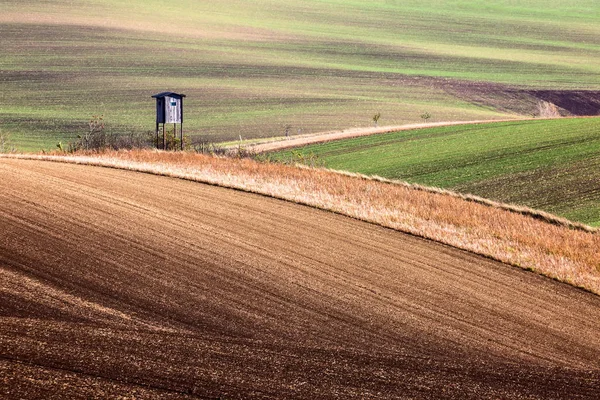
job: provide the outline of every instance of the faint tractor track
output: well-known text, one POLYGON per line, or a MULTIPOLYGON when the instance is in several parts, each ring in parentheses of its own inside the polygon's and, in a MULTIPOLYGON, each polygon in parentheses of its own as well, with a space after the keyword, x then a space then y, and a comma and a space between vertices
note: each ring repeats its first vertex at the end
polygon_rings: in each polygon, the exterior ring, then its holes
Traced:
MULTIPOLYGON (((524 121, 533 120, 532 118, 515 118, 511 119, 480 120, 464 121, 453 121, 420 123, 374 127, 370 127, 350 128, 342 130, 327 131, 318 133, 296 136, 286 139, 276 139, 270 142, 263 142, 254 144, 250 144, 245 148, 253 153, 259 154, 261 153, 281 150, 319 143, 370 135, 380 134, 419 129, 460 125, 472 125, 499 122, 503 122, 524 121)), ((229 149, 234 152, 240 147, 238 146, 230 146, 229 149)))

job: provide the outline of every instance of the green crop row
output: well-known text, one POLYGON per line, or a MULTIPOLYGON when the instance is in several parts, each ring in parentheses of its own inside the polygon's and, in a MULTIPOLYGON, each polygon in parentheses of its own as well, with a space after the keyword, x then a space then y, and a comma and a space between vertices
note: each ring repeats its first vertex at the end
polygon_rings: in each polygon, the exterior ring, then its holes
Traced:
POLYGON ((504 202, 521 204, 555 213, 583 223, 600 226, 600 118, 540 120, 443 127, 398 132, 337 141, 280 152, 272 156, 280 160, 315 159, 327 167, 456 190, 504 202))

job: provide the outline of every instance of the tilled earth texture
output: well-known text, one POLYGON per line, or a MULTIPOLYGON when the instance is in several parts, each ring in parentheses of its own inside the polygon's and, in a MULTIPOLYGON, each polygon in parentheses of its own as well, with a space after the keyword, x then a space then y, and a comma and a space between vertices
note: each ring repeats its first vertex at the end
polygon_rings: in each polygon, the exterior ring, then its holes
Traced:
POLYGON ((176 398, 225 399, 272 398, 284 399, 487 398, 597 399, 600 393, 600 298, 572 287, 462 251, 341 216, 264 197, 181 180, 119 170, 45 162, 2 159, 0 163, 0 398, 176 398))

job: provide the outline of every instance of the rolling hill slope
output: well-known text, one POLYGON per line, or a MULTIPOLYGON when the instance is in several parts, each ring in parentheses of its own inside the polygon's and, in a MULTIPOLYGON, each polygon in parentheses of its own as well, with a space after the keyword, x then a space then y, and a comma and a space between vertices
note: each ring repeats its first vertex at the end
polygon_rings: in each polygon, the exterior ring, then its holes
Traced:
POLYGON ((0 22, 0 83, 0 128, 22 150, 53 148, 58 140, 68 140, 85 131, 90 116, 103 114, 112 133, 126 134, 154 129, 151 94, 167 90, 187 93, 186 129, 190 135, 212 141, 281 135, 289 125, 293 134, 369 125, 374 114, 381 112, 381 122, 389 125, 418 122, 423 111, 429 111, 437 121, 496 118, 500 115, 512 117, 534 113, 538 98, 559 103, 564 98, 583 97, 583 107, 569 112, 597 113, 597 107, 587 108, 600 100, 600 18, 595 0, 579 1, 576 7, 564 0, 532 1, 523 6, 507 0, 487 4, 479 1, 373 1, 309 0, 298 4, 280 0, 259 0, 251 2, 232 0, 163 2, 135 0, 29 1, 2 0, 0 22))
POLYGON ((326 212, 258 196, 180 180, 118 170, 34 161, 2 159, 0 191, 0 322, 0 393, 5 397, 78 397, 130 395, 139 398, 388 398, 421 397, 472 398, 594 398, 600 389, 600 348, 597 333, 600 328, 600 298, 552 280, 438 244, 326 212))
POLYGON ((598 135, 600 119, 596 118, 539 120, 430 128, 334 141, 275 153, 273 157, 280 160, 300 159, 316 159, 327 167, 451 189, 464 193, 470 193, 503 202, 519 204, 543 210, 594 226, 600 226, 600 139, 598 135))

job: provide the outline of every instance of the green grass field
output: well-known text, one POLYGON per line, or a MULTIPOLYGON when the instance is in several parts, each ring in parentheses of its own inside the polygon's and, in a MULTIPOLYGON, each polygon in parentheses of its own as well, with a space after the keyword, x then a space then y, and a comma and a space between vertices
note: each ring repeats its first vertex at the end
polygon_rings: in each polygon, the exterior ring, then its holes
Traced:
POLYGON ((600 118, 578 119, 540 120, 445 127, 406 131, 330 142, 277 153, 272 156, 280 160, 311 159, 317 158, 327 167, 451 189, 464 193, 470 193, 504 202, 519 204, 545 210, 581 222, 600 227, 600 118))
POLYGON ((185 130, 191 135, 213 141, 281 135, 289 124, 294 134, 369 125, 374 114, 380 112, 382 125, 416 122, 424 111, 430 112, 434 121, 488 119, 531 112, 531 100, 506 92, 531 89, 600 90, 600 10, 595 0, 581 0, 576 5, 566 0, 528 1, 526 6, 507 0, 490 3, 479 1, 374 1, 308 0, 298 3, 281 0, 228 0, 167 2, 155 0, 82 0, 74 3, 57 0, 35 0, 27 2, 0 0, 0 129, 21 150, 53 148, 58 140, 66 141, 85 130, 90 116, 103 113, 109 130, 119 132, 153 130, 154 110, 152 94, 167 90, 187 93, 185 130))

